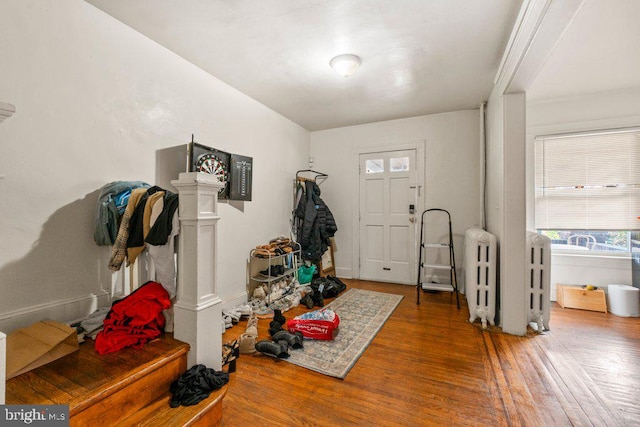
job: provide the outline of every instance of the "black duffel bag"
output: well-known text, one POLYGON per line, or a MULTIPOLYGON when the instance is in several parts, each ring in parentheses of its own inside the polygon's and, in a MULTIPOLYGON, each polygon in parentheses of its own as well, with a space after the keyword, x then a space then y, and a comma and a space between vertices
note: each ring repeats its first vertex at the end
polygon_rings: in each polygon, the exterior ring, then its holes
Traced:
POLYGON ((318 291, 322 294, 323 298, 332 298, 337 296, 346 289, 346 285, 342 281, 336 277, 330 276, 324 277, 319 277, 312 280, 311 287, 314 291, 318 291))

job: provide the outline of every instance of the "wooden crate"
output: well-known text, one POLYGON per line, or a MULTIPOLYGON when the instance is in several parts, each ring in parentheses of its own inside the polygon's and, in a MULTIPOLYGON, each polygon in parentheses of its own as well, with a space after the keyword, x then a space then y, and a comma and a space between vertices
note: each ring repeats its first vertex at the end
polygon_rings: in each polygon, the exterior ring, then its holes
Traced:
POLYGON ((572 308, 595 311, 607 313, 606 297, 605 293, 602 289, 594 290, 586 290, 579 286, 571 285, 563 285, 557 284, 557 301, 560 306, 564 308, 572 308))

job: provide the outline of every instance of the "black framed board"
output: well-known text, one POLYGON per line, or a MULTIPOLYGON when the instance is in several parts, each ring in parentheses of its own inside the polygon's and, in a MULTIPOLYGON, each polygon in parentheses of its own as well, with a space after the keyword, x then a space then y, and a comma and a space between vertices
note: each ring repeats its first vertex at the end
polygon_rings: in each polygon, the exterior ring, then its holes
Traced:
POLYGON ((218 177, 219 181, 226 185, 218 192, 218 199, 223 199, 251 201, 252 187, 252 158, 250 157, 230 153, 200 144, 192 141, 189 145, 189 171, 209 173, 218 177))

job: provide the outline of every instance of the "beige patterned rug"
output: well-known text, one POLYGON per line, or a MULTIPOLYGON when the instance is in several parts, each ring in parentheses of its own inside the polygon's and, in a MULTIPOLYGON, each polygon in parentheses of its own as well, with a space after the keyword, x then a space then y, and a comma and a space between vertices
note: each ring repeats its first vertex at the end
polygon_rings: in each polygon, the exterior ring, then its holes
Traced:
POLYGON ((304 349, 290 351, 290 357, 284 360, 326 375, 343 379, 363 353, 401 301, 404 296, 358 289, 350 289, 324 307, 331 307, 338 315, 340 319, 339 333, 333 341, 309 340, 304 340, 304 349))

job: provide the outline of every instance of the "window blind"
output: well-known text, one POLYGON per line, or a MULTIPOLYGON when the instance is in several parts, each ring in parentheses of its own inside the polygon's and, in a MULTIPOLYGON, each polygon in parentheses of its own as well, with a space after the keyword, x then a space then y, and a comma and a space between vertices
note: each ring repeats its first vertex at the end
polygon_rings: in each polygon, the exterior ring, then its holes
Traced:
POLYGON ((640 137, 640 129, 541 137, 535 138, 535 223, 537 229, 560 230, 640 230, 640 137))

